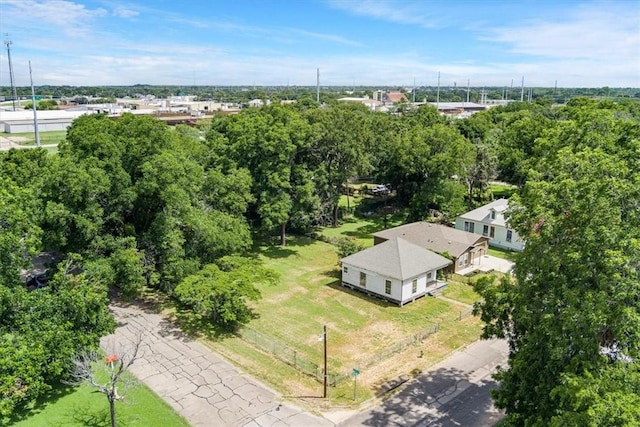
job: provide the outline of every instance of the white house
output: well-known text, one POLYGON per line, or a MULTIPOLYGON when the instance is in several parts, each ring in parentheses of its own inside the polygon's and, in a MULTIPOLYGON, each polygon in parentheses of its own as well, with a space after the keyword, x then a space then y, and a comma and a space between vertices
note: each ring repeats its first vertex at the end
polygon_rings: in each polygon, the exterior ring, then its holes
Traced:
POLYGON ((510 228, 504 216, 504 213, 508 206, 508 199, 501 198, 481 207, 461 215, 456 218, 456 229, 466 231, 484 236, 489 238, 489 245, 505 249, 520 251, 524 248, 525 243, 515 230, 510 228))
POLYGON ((482 256, 486 255, 488 250, 488 238, 439 224, 424 222, 415 222, 374 233, 374 245, 399 237, 423 248, 437 253, 452 258, 453 264, 448 270, 455 273, 472 265, 481 263, 482 256))
POLYGON ((450 260, 401 238, 396 237, 342 259, 342 284, 350 288, 359 290, 369 294, 384 298, 401 306, 425 295, 444 287, 446 283, 437 280, 437 272, 451 264, 450 260))

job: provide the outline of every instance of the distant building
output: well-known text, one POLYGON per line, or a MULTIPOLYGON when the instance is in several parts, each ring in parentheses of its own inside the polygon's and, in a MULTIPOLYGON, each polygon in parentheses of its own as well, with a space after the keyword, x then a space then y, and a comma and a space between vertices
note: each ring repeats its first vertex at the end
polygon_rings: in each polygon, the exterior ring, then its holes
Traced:
POLYGON ((368 97, 347 97, 339 98, 338 101, 345 102, 351 102, 360 103, 368 107, 370 110, 375 111, 381 106, 381 102, 370 98, 368 97))
POLYGON ((405 95, 405 94, 399 91, 388 91, 382 95, 382 102, 386 104, 396 104, 404 102, 408 102, 408 100, 405 95))
MULTIPOLYGON (((37 113, 39 131, 55 131, 66 130, 71 124, 74 119, 83 115, 94 113, 86 110, 79 111, 59 110, 38 110, 37 113)), ((17 111, 0 111, 0 128, 6 133, 21 133, 34 132, 33 110, 19 110, 17 111)))

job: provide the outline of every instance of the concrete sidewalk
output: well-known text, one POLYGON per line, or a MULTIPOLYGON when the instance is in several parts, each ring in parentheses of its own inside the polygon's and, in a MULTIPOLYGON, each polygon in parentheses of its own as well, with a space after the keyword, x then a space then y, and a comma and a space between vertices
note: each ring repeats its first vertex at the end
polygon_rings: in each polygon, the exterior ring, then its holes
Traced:
POLYGON ((184 335, 180 329, 157 314, 134 304, 112 303, 110 307, 118 323, 115 334, 102 338, 101 345, 107 352, 112 351, 114 344, 135 340, 140 333, 142 337, 138 358, 130 368, 132 373, 165 400, 194 426, 244 426, 248 427, 277 426, 302 426, 307 427, 334 426, 332 422, 304 411, 288 403, 281 402, 279 395, 254 379, 244 374, 200 343, 184 335))

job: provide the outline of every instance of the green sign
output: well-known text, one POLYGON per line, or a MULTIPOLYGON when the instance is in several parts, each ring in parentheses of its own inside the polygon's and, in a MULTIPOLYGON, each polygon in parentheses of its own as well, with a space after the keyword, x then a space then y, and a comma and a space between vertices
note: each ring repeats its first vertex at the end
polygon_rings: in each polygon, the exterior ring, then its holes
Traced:
POLYGON ((42 99, 42 96, 40 95, 35 95, 35 100, 39 101, 40 100, 42 99))
POLYGON ((351 376, 354 377, 358 376, 360 373, 360 371, 354 368, 351 373, 351 376))

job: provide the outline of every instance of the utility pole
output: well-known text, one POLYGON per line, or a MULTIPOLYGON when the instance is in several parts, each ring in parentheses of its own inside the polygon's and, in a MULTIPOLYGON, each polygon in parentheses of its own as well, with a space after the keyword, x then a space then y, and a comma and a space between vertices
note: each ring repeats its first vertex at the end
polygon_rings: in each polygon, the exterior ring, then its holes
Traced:
POLYGON ((468 104, 470 100, 470 79, 468 79, 467 94, 466 99, 466 103, 468 104))
POLYGON ((318 104, 319 104, 320 98, 320 72, 318 67, 317 69, 317 88, 316 99, 318 104))
POLYGON ((412 103, 415 104, 416 88, 416 81, 414 76, 413 83, 413 90, 412 99, 412 103))
POLYGON ((524 100, 524 76, 522 76, 521 93, 521 100, 519 101, 523 102, 524 100))
POLYGON ((440 85, 440 72, 438 72, 438 79, 437 94, 436 105, 437 103, 437 108, 439 111, 439 103, 440 85))
POLYGON ((324 380, 323 384, 324 384, 323 398, 327 398, 327 378, 328 374, 327 369, 327 329, 325 324, 323 330, 324 353, 324 380))
POLYGON ((38 127, 37 111, 36 100, 33 82, 32 76, 32 72, 31 63, 29 59, 29 66, 30 80, 32 95, 32 105, 34 120, 34 127, 36 146, 40 148, 40 139, 38 127))
POLYGON ((12 90, 12 101, 13 111, 16 111, 17 92, 14 79, 14 75, 12 63, 10 49, 10 45, 13 43, 8 38, 8 34, 5 34, 6 38, 4 42, 6 46, 7 50, 8 63, 9 65, 10 82, 12 90))

